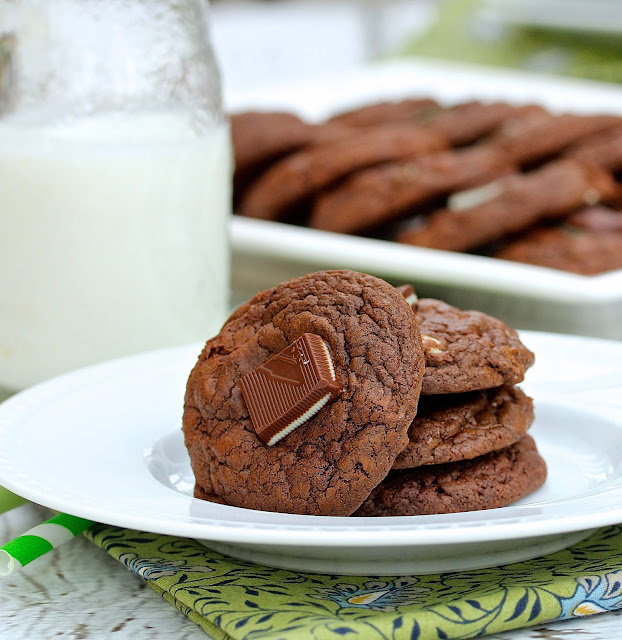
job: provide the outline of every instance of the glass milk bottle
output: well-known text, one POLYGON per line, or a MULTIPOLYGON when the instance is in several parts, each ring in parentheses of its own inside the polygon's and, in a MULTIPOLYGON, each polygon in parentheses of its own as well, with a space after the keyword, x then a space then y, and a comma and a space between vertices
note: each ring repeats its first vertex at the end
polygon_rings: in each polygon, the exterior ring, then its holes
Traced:
POLYGON ((1 16, 4 48, 11 47, 0 74, 0 387, 16 390, 77 367, 133 353, 206 339, 218 331, 227 311, 229 276, 228 227, 232 165, 229 129, 222 111, 219 76, 210 43, 205 3, 200 0, 15 0, 1 16))

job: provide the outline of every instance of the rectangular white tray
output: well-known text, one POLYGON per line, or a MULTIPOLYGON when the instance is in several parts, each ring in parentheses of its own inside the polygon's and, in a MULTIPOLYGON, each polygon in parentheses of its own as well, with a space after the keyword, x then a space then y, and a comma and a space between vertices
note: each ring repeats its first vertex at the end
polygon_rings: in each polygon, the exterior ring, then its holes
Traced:
MULTIPOLYGON (((397 284, 407 282, 414 284, 420 294, 438 297, 464 308, 477 308, 502 318, 516 328, 556 331, 622 339, 622 270, 590 277, 471 255, 405 246, 390 242, 324 232, 271 222, 247 219, 235 216, 232 224, 233 284, 235 299, 239 301, 261 289, 313 270, 328 268, 350 268, 375 274, 397 284)), ((536 102, 556 112, 571 111, 579 113, 622 113, 622 88, 613 85, 519 72, 418 60, 387 63, 341 71, 332 75, 260 91, 239 92, 224 97, 229 111, 248 109, 287 109, 313 121, 321 120, 331 113, 358 104, 413 95, 429 95, 446 104, 472 99, 501 100, 517 103, 536 102)))

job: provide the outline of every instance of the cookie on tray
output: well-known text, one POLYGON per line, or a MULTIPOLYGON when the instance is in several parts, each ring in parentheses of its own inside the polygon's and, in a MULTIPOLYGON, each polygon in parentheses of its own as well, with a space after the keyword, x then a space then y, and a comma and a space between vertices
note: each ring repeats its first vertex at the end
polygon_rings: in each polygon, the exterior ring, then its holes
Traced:
POLYGON ((542 118, 525 119, 522 126, 515 125, 503 128, 488 141, 498 147, 500 151, 506 154, 509 161, 522 165, 527 165, 556 155, 574 143, 588 136, 622 126, 622 120, 621 116, 605 115, 592 115, 563 114, 542 118))
POLYGON ((452 146, 460 146, 474 143, 495 131, 510 119, 518 117, 527 117, 544 112, 544 108, 534 105, 516 106, 503 102, 495 102, 489 103, 478 101, 471 101, 458 104, 445 110, 431 113, 427 121, 429 127, 446 138, 452 146))
POLYGON ((429 154, 411 161, 398 161, 359 171, 333 188, 320 194, 313 204, 309 219, 309 226, 319 229, 347 233, 357 233, 395 220, 418 206, 441 196, 484 183, 513 171, 507 156, 491 145, 481 145, 429 154))
POLYGON ((430 113, 435 113, 441 109, 437 101, 430 98, 409 98, 401 100, 376 102, 355 107, 346 111, 339 112, 328 119, 326 123, 333 123, 353 127, 368 127, 393 122, 405 122, 420 119, 430 113))
POLYGON ((622 171, 622 126, 584 138, 566 150, 566 155, 580 161, 596 164, 615 173, 622 171))
POLYGON ((535 228, 508 243, 493 255, 497 258, 551 268, 586 275, 594 275, 617 269, 622 269, 622 212, 602 207, 590 207, 570 215, 560 225, 535 228))
POLYGON ((400 454, 393 465, 393 469, 413 468, 425 465, 434 465, 474 458, 512 445, 524 436, 534 420, 533 400, 517 387, 500 387, 479 391, 446 395, 424 396, 420 398, 417 415, 409 430, 409 444, 400 454))
POLYGON ((280 156, 298 149, 302 147, 310 141, 312 136, 312 127, 293 113, 269 111, 248 111, 230 114, 230 121, 231 133, 236 166, 236 170, 244 172, 260 164, 271 161, 280 156))
POLYGON ((459 309, 441 301, 433 299, 420 299, 413 308, 419 323, 426 362, 422 391, 422 395, 451 394, 512 385, 522 382, 526 371, 534 362, 534 354, 521 342, 517 332, 498 319, 479 311, 459 309))
POLYGON ((250 185, 242 196, 237 213, 255 218, 277 220, 333 183, 360 169, 400 158, 411 157, 447 148, 446 140, 440 135, 421 126, 397 123, 362 130, 354 136, 338 141, 311 147, 289 155, 271 166, 250 185))
POLYGON ((183 431, 197 485, 197 496, 216 496, 229 505, 261 510, 303 514, 347 516, 353 512, 388 473, 398 455, 408 443, 408 430, 415 414, 423 376, 424 358, 417 321, 407 301, 394 287, 375 277, 350 271, 317 272, 282 284, 260 293, 233 313, 217 336, 207 342, 189 378, 184 405, 183 431), (303 413, 293 415, 291 397, 305 381, 312 358, 307 350, 293 351, 295 345, 311 336, 322 349, 323 372, 332 371, 330 385, 339 384, 342 393, 332 394, 328 405, 314 404, 315 413, 305 422, 303 413), (271 446, 265 442, 249 407, 260 416, 271 413, 283 405, 289 420, 278 428, 288 433, 271 446), (277 402, 261 401, 258 407, 248 400, 246 381, 253 379, 259 394, 276 384, 284 395, 277 402))
POLYGON ((492 102, 472 101, 460 103, 449 107, 443 107, 433 100, 416 98, 392 102, 388 101, 365 105, 333 116, 328 122, 360 128, 400 122, 410 122, 414 124, 423 124, 441 134, 454 146, 470 144, 492 132, 500 126, 508 119, 527 112, 545 111, 536 105, 516 106, 503 102, 492 102))
POLYGON ((293 113, 270 111, 248 111, 231 114, 230 121, 235 168, 234 177, 234 188, 235 202, 239 202, 242 192, 267 166, 288 154, 305 148, 343 139, 354 133, 351 128, 337 124, 309 124, 293 113))
POLYGON ((527 434, 516 443, 506 448, 469 460, 392 472, 371 494, 353 515, 358 516, 401 516, 438 514, 490 509, 506 506, 535 491, 545 482, 547 473, 546 464, 538 452, 534 440, 527 434))
POLYGON ((435 212, 412 228, 404 228, 395 236, 399 242, 425 247, 457 251, 467 251, 498 240, 506 235, 519 232, 543 220, 563 217, 574 210, 587 204, 594 205, 619 196, 619 186, 608 172, 597 166, 580 163, 572 159, 562 159, 545 165, 528 173, 511 175, 472 190, 455 194, 449 201, 447 208, 435 212))

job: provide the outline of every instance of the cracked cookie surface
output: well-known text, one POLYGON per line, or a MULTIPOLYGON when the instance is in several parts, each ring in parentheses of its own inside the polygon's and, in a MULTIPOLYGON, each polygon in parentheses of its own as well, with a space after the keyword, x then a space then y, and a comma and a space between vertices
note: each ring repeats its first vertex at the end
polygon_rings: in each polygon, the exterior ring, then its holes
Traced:
POLYGON ((417 415, 409 430, 410 442, 397 458, 393 469, 411 468, 426 465, 440 464, 473 458, 512 445, 523 437, 534 420, 533 401, 518 387, 501 387, 492 389, 459 394, 425 396, 420 399, 417 415))
POLYGON ((375 277, 349 271, 332 271, 310 274, 260 293, 233 313, 217 336, 206 344, 188 380, 182 428, 198 487, 196 497, 217 496, 229 505, 261 510, 320 515, 350 515, 388 473, 400 451, 408 444, 408 430, 416 411, 425 362, 417 322, 406 300, 394 287, 375 277), (336 375, 344 390, 341 396, 271 448, 257 438, 237 381, 287 346, 307 331, 325 339, 334 361, 336 375))
POLYGON ((545 462, 538 452, 534 440, 527 434, 518 442, 506 448, 469 460, 394 472, 377 487, 354 515, 359 516, 391 516, 440 514, 497 508, 510 504, 534 491, 544 483, 547 473, 545 462))
POLYGON ((522 344, 516 331, 498 319, 478 311, 464 311, 438 300, 421 298, 414 307, 415 313, 418 318, 425 352, 426 364, 422 391, 423 395, 456 393, 491 388, 505 385, 509 386, 522 382, 526 371, 534 363, 534 354, 522 344))

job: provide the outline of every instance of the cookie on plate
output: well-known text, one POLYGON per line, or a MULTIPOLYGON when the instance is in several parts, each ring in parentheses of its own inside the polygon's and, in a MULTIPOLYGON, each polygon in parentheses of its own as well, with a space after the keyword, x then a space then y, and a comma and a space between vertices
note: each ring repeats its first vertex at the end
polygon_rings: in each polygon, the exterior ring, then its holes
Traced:
POLYGON ((394 469, 414 468, 424 465, 434 465, 474 458, 512 445, 524 436, 534 420, 533 400, 517 387, 500 387, 486 390, 457 394, 426 396, 420 398, 417 415, 409 430, 409 444, 400 454, 393 465, 394 469))
POLYGON ((510 386, 522 382, 526 371, 534 363, 534 354, 523 345, 516 331, 498 319, 479 311, 470 310, 464 311, 436 299, 419 299, 413 307, 420 327, 426 362, 422 391, 422 395, 452 394, 503 386, 510 386))
POLYGON ((392 472, 371 494, 353 515, 358 516, 401 516, 452 513, 496 508, 508 505, 533 492, 545 482, 547 473, 545 460, 538 453, 534 440, 527 435, 516 443, 506 448, 469 460, 392 472))
MULTIPOLYGON (((417 321, 408 303, 396 289, 379 278, 350 271, 318 272, 284 283, 257 295, 231 315, 218 335, 207 342, 189 378, 184 405, 183 431, 197 485, 197 497, 216 496, 229 505, 261 510, 316 515, 351 515, 388 473, 398 455, 408 443, 408 430, 415 414, 423 376, 424 358, 417 321), (272 446, 267 446, 255 430, 242 389, 241 378, 259 369, 269 368, 267 363, 278 354, 285 363, 299 361, 282 353, 307 333, 322 340, 330 357, 335 380, 342 388, 341 395, 272 446)), ((273 367, 271 375, 285 381, 296 377, 273 367)))

